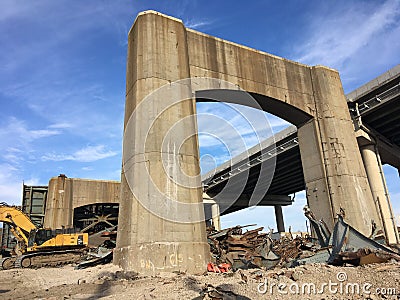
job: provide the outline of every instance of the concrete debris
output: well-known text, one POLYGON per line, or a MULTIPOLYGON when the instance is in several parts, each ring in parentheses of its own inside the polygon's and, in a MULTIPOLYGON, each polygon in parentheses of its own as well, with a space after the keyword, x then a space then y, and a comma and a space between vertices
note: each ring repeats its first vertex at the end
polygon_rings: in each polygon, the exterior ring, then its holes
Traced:
POLYGON ((79 264, 74 269, 83 269, 88 267, 92 267, 101 264, 106 264, 112 262, 113 256, 113 251, 116 245, 116 231, 110 230, 111 231, 104 230, 101 235, 103 238, 107 238, 102 244, 95 248, 90 249, 90 250, 79 264))
POLYGON ((218 286, 219 287, 214 287, 213 285, 209 284, 207 284, 202 290, 199 299, 210 299, 215 300, 219 299, 224 300, 228 300, 245 299, 249 299, 249 298, 241 296, 240 298, 232 291, 223 288, 218 286))
POLYGON ((400 261, 400 256, 396 254, 381 250, 372 250, 368 248, 362 248, 354 252, 342 252, 337 255, 343 263, 349 263, 353 265, 362 265, 374 263, 382 263, 387 262, 391 260, 400 261))

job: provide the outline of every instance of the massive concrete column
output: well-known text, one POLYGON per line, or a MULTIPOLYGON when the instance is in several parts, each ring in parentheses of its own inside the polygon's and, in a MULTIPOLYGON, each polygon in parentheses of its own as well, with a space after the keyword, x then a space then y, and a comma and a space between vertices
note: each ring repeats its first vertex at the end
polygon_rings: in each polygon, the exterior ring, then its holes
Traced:
POLYGON ((67 176, 63 175, 59 175, 61 176, 51 178, 49 182, 48 198, 46 202, 46 209, 44 221, 43 227, 47 228, 56 229, 63 227, 72 227, 73 223, 73 216, 72 195, 71 186, 68 182, 67 176))
POLYGON ((284 220, 283 216, 282 207, 283 206, 277 205, 274 206, 275 211, 275 215, 277 226, 277 230, 279 233, 284 232, 285 232, 284 220))
POLYGON ((216 230, 221 230, 220 213, 219 205, 217 203, 213 203, 211 207, 212 217, 212 222, 215 229, 216 230))
POLYGON ((209 214, 206 219, 210 219, 210 217, 211 217, 212 223, 212 224, 216 230, 221 230, 220 213, 220 205, 212 198, 207 194, 205 193, 203 193, 203 204, 206 206, 210 205, 211 211, 211 216, 209 214))
POLYGON ((388 192, 387 191, 386 183, 384 177, 383 171, 381 167, 380 158, 376 153, 374 144, 369 144, 367 145, 361 146, 361 152, 365 168, 373 197, 376 203, 379 211, 381 215, 381 219, 383 223, 383 227, 387 242, 390 244, 396 244, 399 242, 399 238, 397 228, 392 209, 388 192))
POLYGON ((382 226, 371 192, 357 143, 353 125, 350 116, 339 75, 336 71, 325 67, 317 66, 310 69, 312 80, 315 106, 313 111, 314 119, 309 121, 298 129, 299 142, 307 193, 307 198, 310 208, 318 218, 322 218, 332 230, 335 216, 343 209, 345 213, 345 218, 347 222, 367 236, 371 233, 371 222, 374 221, 380 229, 382 226))
MULTIPOLYGON (((156 99, 145 98, 160 87, 180 79, 190 77, 186 33, 182 21, 153 12, 145 12, 139 14, 129 33, 128 46, 124 146, 124 162, 121 183, 121 198, 117 244, 114 254, 114 262, 126 270, 133 270, 145 274, 154 274, 161 271, 185 271, 191 273, 205 272, 209 256, 209 249, 206 238, 200 176, 197 130, 194 117, 181 129, 169 135, 167 131, 184 118, 195 114, 195 104, 193 99, 179 102, 163 112, 159 112, 161 104, 165 103, 167 95, 159 95, 156 99), (190 188, 191 184, 187 182, 177 182, 167 173, 165 168, 176 170, 191 176, 197 176, 197 187, 190 188), (175 196, 180 203, 193 204, 193 209, 179 211, 177 202, 170 201, 175 196), (161 207, 166 207, 164 212, 168 211, 168 219, 155 212, 161 207), (182 223, 173 220, 181 215, 187 216, 187 223, 182 223), (136 115, 138 107, 145 104, 149 108, 136 115), (156 118, 150 129, 144 125, 152 121, 156 118), (135 120, 129 120, 135 112, 135 120), (129 128, 131 136, 126 134, 129 128), (125 156, 130 153, 130 157, 125 156)), ((191 95, 190 86, 182 85, 182 91, 175 93, 175 97, 185 97, 191 95)))

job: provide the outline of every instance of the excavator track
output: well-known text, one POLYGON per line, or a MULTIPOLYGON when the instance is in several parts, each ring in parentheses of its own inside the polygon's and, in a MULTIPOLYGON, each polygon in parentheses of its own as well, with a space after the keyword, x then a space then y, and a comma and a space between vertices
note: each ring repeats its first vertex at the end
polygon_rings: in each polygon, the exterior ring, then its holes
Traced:
POLYGON ((6 270, 14 268, 14 264, 16 259, 15 257, 5 257, 0 260, 0 270, 6 270))
POLYGON ((52 267, 77 262, 81 259, 83 254, 83 250, 64 250, 62 251, 55 251, 43 252, 31 253, 23 255, 19 257, 15 260, 14 267, 17 268, 31 268, 52 267))

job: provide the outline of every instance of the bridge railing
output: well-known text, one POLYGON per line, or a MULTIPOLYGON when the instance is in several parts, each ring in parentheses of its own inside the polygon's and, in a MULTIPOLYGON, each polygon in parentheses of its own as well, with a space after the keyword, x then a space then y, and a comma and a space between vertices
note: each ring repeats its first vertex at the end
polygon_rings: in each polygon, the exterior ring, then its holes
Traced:
POLYGON ((295 137, 269 150, 262 150, 260 154, 254 158, 233 168, 229 171, 224 172, 224 173, 214 177, 205 178, 203 181, 204 185, 204 190, 205 192, 210 189, 226 181, 235 176, 248 170, 253 167, 262 163, 288 150, 298 146, 298 139, 299 138, 295 137))
POLYGON ((387 90, 357 105, 356 104, 356 108, 350 110, 354 118, 358 117, 367 112, 371 110, 377 106, 382 104, 392 99, 400 94, 400 83, 399 83, 387 90))

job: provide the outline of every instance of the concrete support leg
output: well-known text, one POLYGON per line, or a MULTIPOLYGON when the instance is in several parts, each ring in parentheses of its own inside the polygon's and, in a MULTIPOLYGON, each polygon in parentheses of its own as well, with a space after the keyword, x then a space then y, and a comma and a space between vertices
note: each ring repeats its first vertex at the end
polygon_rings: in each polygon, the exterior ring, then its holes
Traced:
POLYGON ((374 203, 358 146, 354 130, 338 73, 334 70, 324 67, 312 67, 311 72, 313 83, 314 107, 310 107, 316 117, 302 126, 298 130, 299 143, 307 192, 308 204, 318 219, 323 219, 332 230, 335 217, 341 210, 345 212, 345 220, 355 228, 367 236, 371 233, 371 224, 373 220, 379 228, 383 228, 374 203))
POLYGON ((73 219, 72 190, 70 183, 65 175, 60 175, 60 176, 51 178, 49 184, 48 197, 47 195, 46 208, 44 222, 43 226, 47 228, 57 229, 63 227, 69 228, 73 226, 73 219))
POLYGON ((396 224, 391 206, 390 199, 381 165, 379 156, 375 149, 375 145, 371 144, 360 147, 365 168, 373 197, 377 204, 377 208, 381 216, 381 219, 383 223, 383 227, 386 238, 388 244, 395 244, 399 243, 399 237, 396 224))
POLYGON ((132 270, 151 275, 164 271, 183 271, 194 274, 204 272, 209 258, 209 247, 207 243, 202 200, 196 118, 188 118, 195 114, 195 102, 191 98, 190 84, 179 85, 181 89, 170 95, 168 90, 154 98, 146 97, 163 85, 171 86, 171 82, 190 77, 186 33, 185 29, 181 21, 153 13, 140 13, 128 35, 128 50, 124 141, 123 150, 123 170, 121 178, 121 197, 117 244, 114 253, 114 263, 119 265, 125 270, 132 270), (188 99, 179 102, 163 110, 163 105, 173 99, 188 99), (184 118, 186 121, 185 126, 177 128, 172 135, 169 131, 184 118), (138 114, 137 112, 143 105, 147 108, 138 114))
POLYGON ((211 207, 212 213, 212 219, 213 225, 216 230, 221 230, 220 215, 220 211, 219 206, 216 202, 214 205, 213 203, 211 207))
POLYGON ((284 220, 283 216, 282 207, 283 206, 277 205, 274 206, 275 210, 275 215, 277 227, 278 232, 285 232, 284 220))

